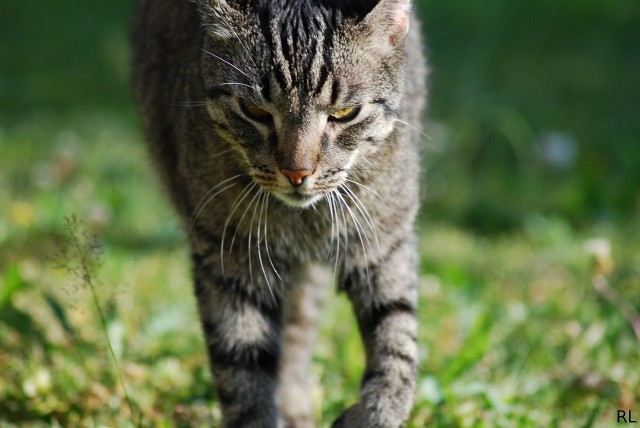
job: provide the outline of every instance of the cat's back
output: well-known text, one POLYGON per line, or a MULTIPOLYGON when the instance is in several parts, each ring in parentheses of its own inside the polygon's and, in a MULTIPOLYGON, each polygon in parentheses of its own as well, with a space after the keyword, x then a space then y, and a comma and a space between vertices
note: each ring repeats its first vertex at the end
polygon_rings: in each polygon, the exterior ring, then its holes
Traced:
POLYGON ((133 90, 143 123, 151 153, 159 168, 164 184, 175 202, 179 203, 180 184, 176 179, 178 172, 178 151, 183 149, 176 142, 192 137, 194 127, 189 125, 190 121, 203 122, 202 111, 179 107, 179 103, 188 99, 188 88, 198 84, 198 64, 200 49, 202 45, 202 35, 199 18, 193 3, 187 0, 136 0, 132 23, 131 39, 132 51, 132 78, 133 90))
POLYGON ((134 60, 134 68, 158 54, 179 50, 184 50, 188 41, 193 41, 193 37, 198 34, 198 16, 191 2, 184 0, 136 0, 132 23, 132 36, 134 60))
POLYGON ((177 78, 180 72, 181 64, 185 65, 198 56, 194 48, 200 46, 199 40, 200 36, 198 16, 192 3, 188 1, 170 0, 136 0, 132 24, 132 48, 133 76, 134 91, 138 99, 144 106, 145 102, 157 97, 161 98, 170 91, 166 87, 173 78, 177 78))

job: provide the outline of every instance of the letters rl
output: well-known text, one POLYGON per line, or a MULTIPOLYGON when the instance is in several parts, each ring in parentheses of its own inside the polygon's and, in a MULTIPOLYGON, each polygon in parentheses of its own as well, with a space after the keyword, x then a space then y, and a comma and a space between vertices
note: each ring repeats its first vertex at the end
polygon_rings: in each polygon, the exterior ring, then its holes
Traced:
POLYGON ((624 410, 618 410, 617 413, 617 422, 620 423, 638 423, 638 420, 633 418, 631 410, 626 411, 624 410))

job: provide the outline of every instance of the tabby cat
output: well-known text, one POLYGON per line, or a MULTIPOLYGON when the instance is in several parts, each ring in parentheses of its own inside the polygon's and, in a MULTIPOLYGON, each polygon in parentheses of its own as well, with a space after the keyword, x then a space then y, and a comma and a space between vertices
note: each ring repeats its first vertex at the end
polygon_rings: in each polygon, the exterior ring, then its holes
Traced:
POLYGON ((133 29, 134 85, 151 150, 173 202, 184 221, 191 247, 195 293, 225 427, 314 427, 308 375, 323 294, 335 281, 351 300, 367 352, 359 402, 344 411, 332 426, 355 428, 396 428, 406 422, 412 405, 417 367, 417 254, 413 223, 419 203, 419 137, 415 129, 424 106, 426 70, 418 27, 409 0, 137 0, 133 29))

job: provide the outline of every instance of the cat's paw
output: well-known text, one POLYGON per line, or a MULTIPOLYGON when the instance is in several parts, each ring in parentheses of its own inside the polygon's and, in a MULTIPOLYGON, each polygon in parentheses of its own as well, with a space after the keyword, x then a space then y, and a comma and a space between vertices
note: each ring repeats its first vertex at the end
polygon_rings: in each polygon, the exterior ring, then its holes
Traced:
POLYGON ((331 428, 400 428, 404 426, 403 420, 396 415, 391 411, 387 411, 377 412, 366 409, 359 403, 344 411, 340 417, 334 421, 331 428))
POLYGON ((361 427, 364 421, 362 420, 361 413, 359 406, 357 404, 344 411, 340 417, 333 422, 331 428, 352 428, 361 427))
POLYGON ((284 420, 284 425, 283 423, 284 428, 314 428, 313 418, 309 415, 298 415, 293 417, 285 417, 284 420))

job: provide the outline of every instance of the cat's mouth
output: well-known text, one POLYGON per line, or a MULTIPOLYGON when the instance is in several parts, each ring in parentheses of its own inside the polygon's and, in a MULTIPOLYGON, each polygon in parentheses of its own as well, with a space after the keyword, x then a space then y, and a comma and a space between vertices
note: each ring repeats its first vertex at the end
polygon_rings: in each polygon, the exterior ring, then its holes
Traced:
POLYGON ((320 199, 323 195, 316 193, 308 193, 297 190, 286 192, 274 192, 274 195, 284 202, 288 205, 294 207, 300 208, 304 208, 308 207, 312 205, 320 199))

